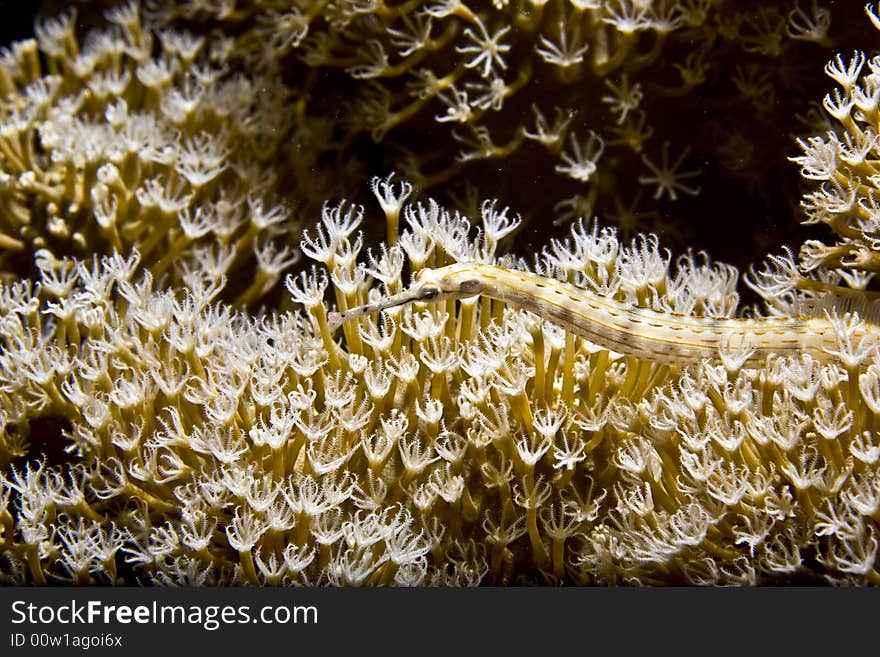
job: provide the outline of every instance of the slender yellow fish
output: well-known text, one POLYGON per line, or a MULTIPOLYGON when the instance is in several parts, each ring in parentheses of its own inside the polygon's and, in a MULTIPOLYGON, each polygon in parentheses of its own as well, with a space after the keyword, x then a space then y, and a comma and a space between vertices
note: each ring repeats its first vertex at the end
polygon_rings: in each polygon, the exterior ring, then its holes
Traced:
MULTIPOLYGON (((531 273, 478 263, 457 263, 440 268, 420 270, 407 290, 373 303, 341 312, 329 313, 328 320, 331 329, 357 317, 415 301, 431 302, 482 295, 525 309, 601 347, 627 355, 673 365, 683 365, 705 359, 718 359, 720 350, 734 348, 749 352, 745 362, 761 362, 769 355, 789 355, 804 351, 823 361, 830 360, 840 347, 839 332, 829 317, 769 318, 750 319, 701 317, 654 311, 599 296, 570 284, 531 273)), ((852 337, 856 343, 877 336, 879 330, 873 324, 859 322, 852 337)))

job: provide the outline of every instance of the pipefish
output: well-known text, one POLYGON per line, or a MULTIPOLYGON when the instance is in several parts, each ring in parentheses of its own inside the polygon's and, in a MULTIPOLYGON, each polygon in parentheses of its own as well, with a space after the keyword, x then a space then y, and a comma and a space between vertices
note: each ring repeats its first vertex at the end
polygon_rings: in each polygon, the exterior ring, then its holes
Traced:
MULTIPOLYGON (((722 349, 742 349, 747 363, 759 363, 769 355, 794 355, 805 350, 821 361, 829 361, 840 348, 840 331, 831 315, 811 317, 781 318, 719 318, 683 315, 637 307, 597 295, 567 283, 526 272, 481 263, 457 263, 439 268, 419 270, 408 289, 374 303, 339 312, 328 313, 328 323, 333 331, 346 321, 389 308, 417 301, 430 302, 481 295, 525 309, 603 348, 638 358, 678 366, 709 359, 718 359, 722 349)), ((859 321, 855 323, 849 341, 856 345, 880 336, 880 330, 875 324, 859 321)))

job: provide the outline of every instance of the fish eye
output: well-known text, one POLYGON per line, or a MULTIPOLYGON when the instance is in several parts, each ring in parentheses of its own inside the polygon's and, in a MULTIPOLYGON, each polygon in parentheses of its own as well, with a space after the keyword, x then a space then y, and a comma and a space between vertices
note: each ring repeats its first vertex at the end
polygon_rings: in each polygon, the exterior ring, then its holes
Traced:
POLYGON ((436 298, 439 294, 439 290, 434 287, 425 287, 421 293, 421 298, 427 300, 432 300, 436 298))

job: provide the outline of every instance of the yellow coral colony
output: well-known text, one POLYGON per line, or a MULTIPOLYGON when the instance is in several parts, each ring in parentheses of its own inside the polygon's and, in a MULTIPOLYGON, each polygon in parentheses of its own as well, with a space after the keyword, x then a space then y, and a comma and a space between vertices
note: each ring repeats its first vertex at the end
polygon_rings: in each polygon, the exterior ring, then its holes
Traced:
MULTIPOLYGON (((150 0, 150 19, 178 31, 181 25, 224 36, 239 65, 285 81, 290 104, 277 114, 295 119, 285 155, 279 162, 281 185, 296 184, 297 207, 360 193, 372 173, 398 172, 446 206, 477 217, 481 197, 497 197, 523 214, 526 231, 532 222, 565 224, 593 213, 616 224, 625 240, 647 230, 663 230, 664 242, 681 250, 698 244, 718 257, 741 257, 723 251, 729 240, 707 241, 707 216, 738 221, 743 211, 768 214, 760 232, 768 242, 759 251, 738 261, 745 265, 763 256, 768 247, 792 238, 782 219, 791 213, 753 202, 769 179, 796 178, 784 157, 792 151, 788 127, 811 99, 826 91, 816 74, 829 56, 831 11, 813 0, 584 0, 445 1, 258 0, 228 4, 150 0), (738 181, 736 211, 726 212, 726 204, 701 203, 721 191, 715 181, 726 176, 738 181)), ((834 37, 839 38, 845 24, 865 25, 859 4, 835 8, 834 37)))
POLYGON ((137 251, 140 267, 172 286, 183 276, 222 275, 235 270, 248 285, 233 289, 239 303, 253 302, 279 281, 282 273, 298 256, 280 236, 298 227, 277 191, 280 187, 273 164, 287 123, 280 109, 289 100, 278 79, 265 74, 229 75, 230 61, 203 37, 172 29, 149 31, 142 23, 138 5, 130 2, 107 11, 108 28, 92 32, 82 43, 75 36, 76 12, 37 22, 37 40, 20 41, 4 52, 0 74, 3 132, 0 144, 4 167, 0 175, 0 273, 14 280, 22 255, 30 259, 39 248, 84 259, 114 250, 125 258, 137 251))
MULTIPOLYGON (((249 309, 295 261, 278 228, 288 220, 268 185, 249 187, 271 169, 258 144, 274 143, 269 121, 221 121, 211 108, 237 106, 203 79, 211 73, 183 54, 206 44, 164 31, 159 60, 137 45, 149 38, 132 3, 109 14, 120 30, 79 50, 65 21, 42 24, 51 75, 42 77, 32 41, 16 46, 3 58, 4 112, 20 117, 0 137, 4 159, 3 270, 9 274, 0 288, 0 574, 4 583, 285 584, 319 585, 644 584, 879 583, 880 445, 874 424, 880 411, 880 355, 870 281, 877 268, 880 63, 861 54, 833 59, 825 70, 839 86, 823 103, 838 125, 800 142, 802 176, 819 184, 802 200, 808 221, 827 224, 837 242, 806 241, 797 258, 786 250, 748 273, 745 281, 764 301, 746 313, 739 308, 737 269, 689 254, 673 260, 652 234, 622 242, 614 229, 582 219, 528 260, 504 253, 503 242, 520 228, 520 218, 497 201, 484 201, 470 220, 391 176, 372 180, 379 209, 342 201, 323 205, 318 224, 303 231, 300 252, 311 261, 284 279, 295 309, 257 313, 249 309), (150 83, 166 76, 169 87, 204 104, 190 129, 186 101, 165 110, 150 83), (162 136, 161 149, 95 136, 101 131, 162 136), (384 215, 387 240, 366 249, 363 236, 377 214, 384 215), (566 291, 570 313, 554 313, 543 289, 566 291), (13 278, 22 254, 33 258, 33 276, 13 278), (93 79, 109 104, 75 78, 93 79), (667 355, 653 345, 673 334, 667 355), (682 357, 684 338, 700 350, 682 357)), ((478 52, 461 45, 467 68, 491 71, 503 62, 503 31, 488 31, 481 20, 469 28, 471 43, 500 46, 478 52)), ((315 11, 340 12, 352 2, 301 3, 288 19, 291 31, 315 11)), ((649 2, 608 4, 619 21, 657 15, 649 2)), ((791 19, 803 35, 824 14, 801 3, 791 19)), ((546 56, 575 58, 582 47, 561 36, 546 56)), ((464 2, 438 2, 427 15, 470 12, 464 2)), ((572 162, 599 156, 601 146, 588 140, 572 162)), ((593 2, 569 2, 581 12, 599 11, 593 2)), ((710 1, 673 3, 696 11, 710 1)), ((880 30, 877 6, 867 13, 880 30)))

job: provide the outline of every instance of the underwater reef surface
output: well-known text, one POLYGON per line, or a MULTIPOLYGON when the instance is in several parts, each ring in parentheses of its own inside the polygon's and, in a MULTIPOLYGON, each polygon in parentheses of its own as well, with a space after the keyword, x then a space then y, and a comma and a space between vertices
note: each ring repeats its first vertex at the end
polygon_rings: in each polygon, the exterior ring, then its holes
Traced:
POLYGON ((379 0, 48 2, 34 22, 32 37, 17 33, 0 52, 0 577, 3 584, 288 585, 719 585, 878 584, 880 345, 874 275, 880 265, 880 68, 878 3, 696 0, 391 1, 379 0))

